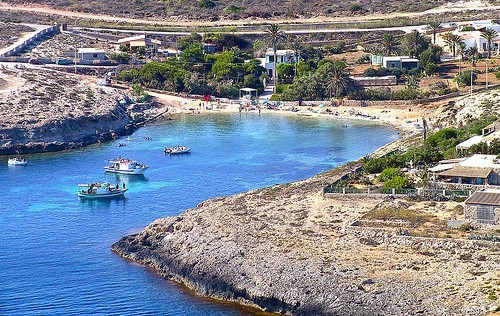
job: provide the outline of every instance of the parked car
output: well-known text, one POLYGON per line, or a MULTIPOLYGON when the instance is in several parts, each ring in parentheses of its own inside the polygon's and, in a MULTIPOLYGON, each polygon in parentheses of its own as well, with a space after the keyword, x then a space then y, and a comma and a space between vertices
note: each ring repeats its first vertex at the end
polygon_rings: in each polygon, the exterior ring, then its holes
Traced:
POLYGON ((61 58, 57 58, 56 60, 56 64, 59 65, 67 65, 72 64, 72 61, 67 59, 61 58))
POLYGON ((41 64, 41 63, 38 59, 34 58, 30 58, 28 61, 29 64, 41 64))

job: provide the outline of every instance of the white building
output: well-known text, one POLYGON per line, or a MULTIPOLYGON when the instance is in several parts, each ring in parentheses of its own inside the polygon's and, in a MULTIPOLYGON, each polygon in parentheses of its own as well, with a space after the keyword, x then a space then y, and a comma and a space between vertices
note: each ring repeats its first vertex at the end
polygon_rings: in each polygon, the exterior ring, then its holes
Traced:
POLYGON ((415 58, 411 58, 407 56, 387 56, 382 58, 382 67, 389 68, 394 68, 405 69, 409 70, 420 67, 419 66, 419 60, 415 58))
POLYGON ((105 52, 104 50, 98 50, 94 48, 79 48, 77 52, 78 56, 79 59, 84 60, 104 60, 106 59, 105 52))
MULTIPOLYGON (((466 44, 466 49, 473 47, 477 47, 479 53, 484 55, 487 54, 488 48, 488 44, 486 39, 481 36, 481 31, 484 31, 486 29, 493 29, 499 33, 492 41, 491 49, 491 53, 496 55, 500 55, 500 25, 494 23, 490 20, 484 20, 480 21, 476 21, 469 23, 461 24, 459 28, 451 33, 461 36, 462 42, 466 44), (473 27, 477 30, 473 31, 460 31, 465 27, 473 27)), ((438 38, 438 44, 443 47, 450 51, 452 50, 447 46, 443 36, 447 33, 442 33, 438 38)))
MULTIPOLYGON (((296 59, 295 58, 295 52, 292 50, 277 50, 276 53, 276 65, 283 63, 291 64, 295 63, 296 59)), ((266 51, 264 67, 265 67, 267 71, 269 76, 272 77, 275 64, 274 63, 274 52, 271 50, 266 51)))

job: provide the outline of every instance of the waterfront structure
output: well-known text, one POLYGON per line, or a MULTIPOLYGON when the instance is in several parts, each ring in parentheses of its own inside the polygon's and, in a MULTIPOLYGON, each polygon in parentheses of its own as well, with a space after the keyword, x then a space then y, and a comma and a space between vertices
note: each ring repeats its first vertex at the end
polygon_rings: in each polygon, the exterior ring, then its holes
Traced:
POLYGON ((500 162, 496 155, 491 155, 477 154, 468 158, 447 164, 441 164, 429 170, 434 176, 437 181, 442 181, 448 183, 478 185, 500 185, 500 162))
POLYGON ((276 64, 274 61, 274 53, 272 50, 268 50, 265 55, 265 59, 264 66, 266 69, 270 77, 273 77, 273 72, 275 71, 274 66, 283 63, 291 64, 295 63, 296 59, 295 58, 295 52, 292 50, 277 50, 276 53, 276 64))
POLYGON ((500 225, 500 190, 481 190, 473 193, 465 202, 465 206, 464 210, 465 220, 468 221, 481 224, 500 225))

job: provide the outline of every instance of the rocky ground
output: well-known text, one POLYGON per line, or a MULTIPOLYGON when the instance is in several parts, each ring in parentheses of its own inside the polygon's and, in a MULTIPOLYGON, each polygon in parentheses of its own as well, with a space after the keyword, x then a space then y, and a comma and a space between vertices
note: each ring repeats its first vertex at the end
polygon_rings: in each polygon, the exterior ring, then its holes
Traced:
POLYGON ((75 76, 55 71, 35 68, 26 68, 21 66, 17 68, 0 67, 0 154, 8 154, 53 151, 77 147, 114 138, 133 130, 127 131, 127 127, 132 115, 127 104, 120 104, 120 100, 128 100, 127 94, 120 90, 99 86, 82 76, 75 76))
POLYGON ((92 48, 105 50, 107 56, 115 52, 115 48, 113 44, 104 42, 67 33, 60 33, 43 40, 33 43, 32 47, 28 47, 21 57, 38 58, 43 57, 47 58, 58 57, 74 58, 75 54, 75 49, 82 48, 92 48))
POLYGON ((440 239, 436 241, 401 239, 392 232, 372 230, 349 232, 347 225, 381 203, 393 203, 386 197, 338 195, 334 197, 322 197, 322 187, 357 165, 353 163, 341 168, 321 174, 307 180, 210 200, 178 216, 156 220, 139 234, 125 237, 113 245, 112 249, 125 257, 153 267, 166 277, 185 284, 200 294, 256 306, 269 311, 297 315, 483 315, 498 308, 497 296, 500 291, 500 265, 499 246, 481 245, 466 241, 461 243, 440 239))
POLYGON ((0 48, 7 47, 13 44, 20 38, 22 34, 34 31, 34 29, 28 26, 17 24, 0 22, 0 48))

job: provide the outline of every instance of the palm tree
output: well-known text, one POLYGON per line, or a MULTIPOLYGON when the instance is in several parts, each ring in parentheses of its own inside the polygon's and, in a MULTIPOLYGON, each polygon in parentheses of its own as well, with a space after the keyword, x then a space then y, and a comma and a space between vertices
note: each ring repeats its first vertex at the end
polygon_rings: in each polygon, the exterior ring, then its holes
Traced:
POLYGON ((288 40, 290 49, 294 51, 295 57, 295 76, 297 76, 297 67, 301 57, 302 56, 304 51, 305 51, 305 47, 303 43, 291 37, 289 37, 288 40))
POLYGON ((433 37, 433 44, 436 44, 436 37, 437 31, 440 27, 441 29, 441 22, 439 21, 432 21, 428 23, 429 27, 432 31, 433 37))
POLYGON ((340 95, 340 92, 346 88, 348 84, 349 80, 349 72, 345 69, 347 69, 347 65, 343 62, 339 60, 334 60, 330 73, 330 78, 327 79, 327 87, 330 92, 330 97, 331 99, 332 90, 336 91, 335 92, 335 96, 337 99, 340 95))
POLYGON ((462 41, 462 37, 459 35, 448 32, 443 36, 446 43, 452 52, 454 58, 456 55, 456 51, 462 41))
POLYGON ((493 38, 494 38, 497 36, 498 32, 491 28, 486 28, 485 30, 481 31, 481 37, 485 38, 487 42, 487 49, 488 53, 487 58, 490 58, 491 56, 491 46, 493 38))
POLYGON ((418 57, 422 50, 426 48, 427 44, 425 37, 416 30, 414 30, 408 34, 405 35, 404 39, 405 49, 407 54, 411 57, 418 57))
POLYGON ((277 49, 278 45, 284 38, 284 33, 281 29, 281 27, 277 24, 269 24, 271 25, 267 25, 265 32, 268 36, 268 39, 272 47, 274 59, 273 60, 273 74, 274 90, 276 91, 277 80, 276 76, 277 76, 276 64, 277 56, 277 49))
POLYGON ((467 51, 467 47, 466 43, 462 42, 458 43, 457 52, 460 56, 459 63, 459 75, 461 72, 461 62, 464 58, 464 54, 465 55, 467 51))
POLYGON ((400 44, 399 40, 392 34, 384 34, 383 38, 381 43, 385 51, 385 55, 388 56, 398 51, 398 47, 400 44))
POLYGON ((475 63, 479 58, 479 54, 477 46, 473 46, 473 47, 468 48, 466 52, 467 56, 471 59, 472 65, 474 67, 475 67, 475 63))

